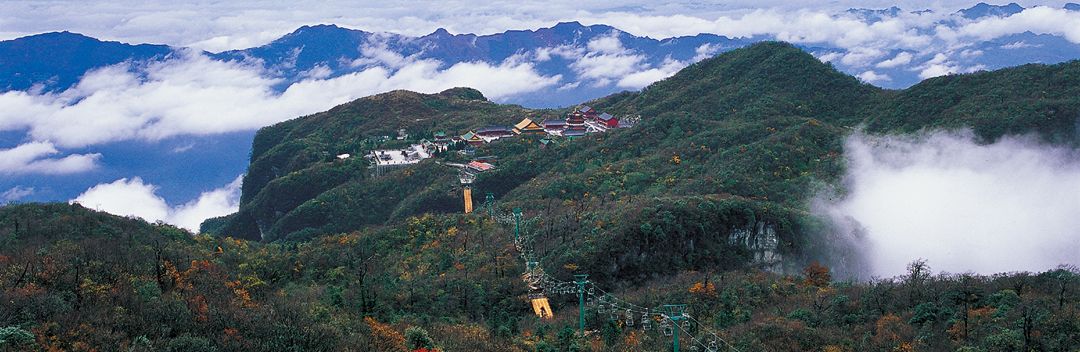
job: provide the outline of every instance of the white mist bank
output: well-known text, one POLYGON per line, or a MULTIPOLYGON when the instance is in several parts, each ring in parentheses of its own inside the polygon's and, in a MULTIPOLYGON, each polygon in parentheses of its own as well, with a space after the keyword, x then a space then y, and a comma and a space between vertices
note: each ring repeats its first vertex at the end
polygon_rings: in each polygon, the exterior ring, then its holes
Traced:
POLYGON ((924 257, 935 271, 990 273, 1018 271, 1045 271, 1062 264, 1080 264, 1080 155, 1075 150, 1036 143, 1031 140, 1008 137, 989 145, 976 145, 970 133, 936 133, 922 138, 851 136, 844 147, 848 168, 844 181, 846 193, 842 197, 818 202, 818 208, 837 228, 847 232, 837 237, 849 239, 860 252, 864 268, 851 268, 874 276, 888 277, 905 273, 905 264, 924 257), (859 234, 850 236, 852 229, 859 229, 859 234))
POLYGON ((150 222, 162 221, 197 233, 202 222, 209 218, 231 214, 238 210, 242 181, 242 175, 223 187, 204 192, 197 198, 181 205, 171 206, 160 196, 156 194, 157 186, 147 183, 137 177, 131 179, 123 178, 110 183, 103 183, 92 187, 69 202, 78 203, 86 207, 120 216, 135 216, 150 222))

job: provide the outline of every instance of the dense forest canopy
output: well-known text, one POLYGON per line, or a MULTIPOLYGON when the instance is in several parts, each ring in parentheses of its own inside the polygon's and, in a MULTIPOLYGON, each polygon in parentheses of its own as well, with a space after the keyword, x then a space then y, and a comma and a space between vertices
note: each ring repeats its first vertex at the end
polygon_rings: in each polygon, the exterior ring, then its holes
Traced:
MULTIPOLYGON (((577 304, 576 295, 550 295, 555 320, 540 320, 528 309, 527 290, 519 275, 525 268, 514 253, 511 230, 481 215, 414 216, 397 225, 321 237, 302 242, 284 241, 264 243, 202 235, 194 236, 172 226, 122 218, 67 204, 25 204, 0 207, 0 350, 251 351, 413 351, 425 348, 452 351, 551 351, 660 350, 670 348, 671 337, 589 309, 586 315, 588 338, 576 338, 577 304)), ((811 264, 797 274, 784 275, 755 270, 691 270, 645 279, 633 285, 603 283, 625 299, 639 304, 684 303, 696 322, 687 331, 717 331, 729 344, 719 350, 762 351, 1073 351, 1080 341, 1080 271, 1070 266, 1041 273, 1016 273, 985 276, 966 274, 934 274, 928 263, 915 261, 905 276, 859 283, 833 281, 828 267, 811 264)), ((574 273, 591 271, 590 263, 581 263, 574 273)))

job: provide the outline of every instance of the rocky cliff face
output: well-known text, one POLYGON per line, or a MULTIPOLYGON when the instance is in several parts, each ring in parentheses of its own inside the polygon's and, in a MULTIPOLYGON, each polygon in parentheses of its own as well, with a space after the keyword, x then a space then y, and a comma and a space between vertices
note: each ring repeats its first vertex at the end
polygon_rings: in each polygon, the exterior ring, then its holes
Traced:
POLYGON ((775 225, 762 221, 757 221, 750 226, 739 228, 732 228, 728 237, 729 244, 743 246, 752 253, 752 261, 748 264, 761 267, 766 270, 775 271, 780 271, 782 268, 783 257, 779 250, 780 239, 777 233, 775 225))

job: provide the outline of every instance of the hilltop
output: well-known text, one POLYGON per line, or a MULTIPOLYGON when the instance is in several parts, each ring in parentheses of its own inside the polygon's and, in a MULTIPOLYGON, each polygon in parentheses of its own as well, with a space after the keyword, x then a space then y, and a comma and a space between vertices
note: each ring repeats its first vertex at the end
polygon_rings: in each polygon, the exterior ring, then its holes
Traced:
POLYGON ((417 170, 405 170, 383 177, 372 177, 363 156, 386 136, 395 136, 403 129, 413 136, 430 136, 436 131, 457 131, 488 124, 501 123, 525 114, 539 117, 545 114, 514 106, 494 104, 473 89, 457 88, 434 94, 395 91, 360 99, 321 113, 284 122, 261 129, 254 141, 249 171, 244 179, 240 212, 232 216, 221 231, 239 237, 252 239, 288 237, 298 231, 325 233, 344 232, 367 225, 380 224, 429 211, 452 212, 458 203, 453 189, 453 171, 427 162, 417 170), (344 153, 358 156, 352 159, 340 160, 334 157, 344 153))

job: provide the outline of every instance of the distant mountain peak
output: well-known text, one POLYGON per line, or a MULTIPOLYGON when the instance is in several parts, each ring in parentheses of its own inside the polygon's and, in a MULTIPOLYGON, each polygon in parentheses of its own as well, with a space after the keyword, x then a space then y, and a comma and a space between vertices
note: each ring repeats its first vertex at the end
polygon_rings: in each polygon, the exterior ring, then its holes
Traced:
POLYGON ((978 19, 984 17, 990 16, 1003 17, 1007 17, 1022 12, 1025 8, 1016 3, 1010 3, 1006 5, 992 5, 982 2, 981 2, 970 8, 961 10, 958 13, 963 17, 970 20, 978 19))
POLYGON ((39 84, 47 91, 61 91, 73 85, 89 70, 115 64, 129 60, 143 60, 163 57, 174 50, 164 45, 141 44, 134 45, 113 41, 104 41, 78 33, 62 31, 38 34, 0 42, 0 92, 10 90, 25 90, 39 84))
POLYGON ((92 41, 95 42, 104 42, 104 41, 79 33, 66 31, 55 32, 48 32, 26 36, 6 41, 0 41, 1 42, 35 41, 44 41, 67 40, 92 41))
POLYGON ((1075 11, 1080 11, 1080 3, 1071 3, 1071 2, 1063 5, 1064 10, 1075 11))
POLYGON ((448 30, 442 27, 440 27, 435 30, 435 31, 428 35, 427 36, 441 37, 445 37, 454 36, 448 30))
POLYGON ((864 20, 872 23, 881 21, 885 19, 898 16, 903 11, 898 7, 894 6, 886 9, 849 8, 851 9, 846 10, 847 13, 864 20))
POLYGON ((338 26, 335 24, 318 24, 314 25, 304 25, 300 27, 297 31, 299 31, 307 29, 342 29, 344 28, 338 26))
POLYGON ((280 39, 288 37, 305 36, 318 36, 337 33, 363 32, 359 30, 346 28, 331 24, 319 24, 315 25, 305 25, 298 28, 280 39))
POLYGON ((586 27, 578 21, 565 21, 563 22, 559 22, 551 28, 579 28, 586 27))

